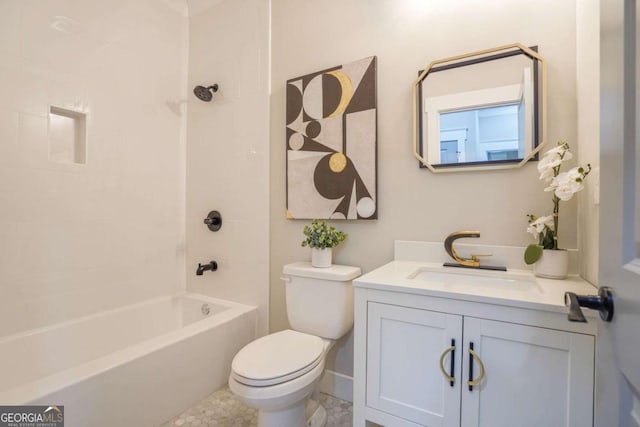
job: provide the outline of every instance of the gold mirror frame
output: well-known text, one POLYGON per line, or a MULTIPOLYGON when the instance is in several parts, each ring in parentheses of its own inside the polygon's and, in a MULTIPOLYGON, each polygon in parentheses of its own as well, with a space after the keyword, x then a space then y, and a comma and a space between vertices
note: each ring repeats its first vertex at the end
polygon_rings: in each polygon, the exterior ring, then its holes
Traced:
POLYGON ((519 43, 515 43, 507 45, 473 52, 433 61, 423 70, 413 84, 413 130, 414 156, 427 168, 433 173, 452 172, 465 172, 520 168, 539 152, 546 145, 547 123, 547 76, 546 63, 543 57, 537 52, 519 43), (504 51, 518 49, 530 57, 538 60, 540 65, 541 73, 540 80, 540 98, 538 106, 538 114, 542 121, 539 137, 539 144, 526 156, 519 163, 499 164, 488 164, 483 166, 475 165, 470 166, 434 167, 427 160, 420 152, 419 146, 421 142, 418 131, 419 121, 418 113, 419 93, 418 87, 431 69, 440 64, 458 61, 475 57, 481 57, 504 51))

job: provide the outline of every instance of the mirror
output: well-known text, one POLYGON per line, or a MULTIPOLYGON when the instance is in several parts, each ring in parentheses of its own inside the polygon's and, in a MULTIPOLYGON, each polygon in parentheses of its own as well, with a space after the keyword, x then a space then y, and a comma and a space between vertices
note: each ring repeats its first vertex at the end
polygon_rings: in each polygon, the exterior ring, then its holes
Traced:
POLYGON ((435 173, 520 167, 531 159, 535 159, 544 144, 546 131, 546 66, 536 47, 528 48, 518 43, 434 61, 422 71, 414 84, 414 154, 423 165, 435 173))

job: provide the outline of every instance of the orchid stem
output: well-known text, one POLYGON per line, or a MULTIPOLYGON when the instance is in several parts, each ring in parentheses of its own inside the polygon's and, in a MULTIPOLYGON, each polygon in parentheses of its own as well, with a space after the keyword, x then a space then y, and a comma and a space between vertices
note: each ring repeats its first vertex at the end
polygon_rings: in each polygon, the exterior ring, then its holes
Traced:
POLYGON ((553 249, 558 249, 558 235, 559 213, 559 204, 560 200, 558 197, 554 195, 553 200, 554 205, 553 216, 554 226, 553 245, 553 249))

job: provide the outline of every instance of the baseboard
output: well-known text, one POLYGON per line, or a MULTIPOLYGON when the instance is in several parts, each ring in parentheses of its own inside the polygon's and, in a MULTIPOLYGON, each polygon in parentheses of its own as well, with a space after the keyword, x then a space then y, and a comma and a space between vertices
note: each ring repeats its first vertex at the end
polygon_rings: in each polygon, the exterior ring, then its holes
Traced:
POLYGON ((326 369, 320 383, 320 391, 345 401, 352 402, 353 400, 353 378, 349 376, 326 369))

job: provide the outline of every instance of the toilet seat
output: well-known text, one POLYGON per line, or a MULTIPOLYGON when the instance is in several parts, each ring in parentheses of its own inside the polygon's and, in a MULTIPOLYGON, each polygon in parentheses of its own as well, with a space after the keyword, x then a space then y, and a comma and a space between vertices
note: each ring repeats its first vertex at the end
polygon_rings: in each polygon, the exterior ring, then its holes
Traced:
POLYGON ((323 340, 319 337, 291 330, 285 330, 263 337, 248 344, 233 359, 231 376, 238 382, 245 385, 259 387, 264 387, 283 383, 299 377, 314 369, 323 359, 325 346, 323 340))

